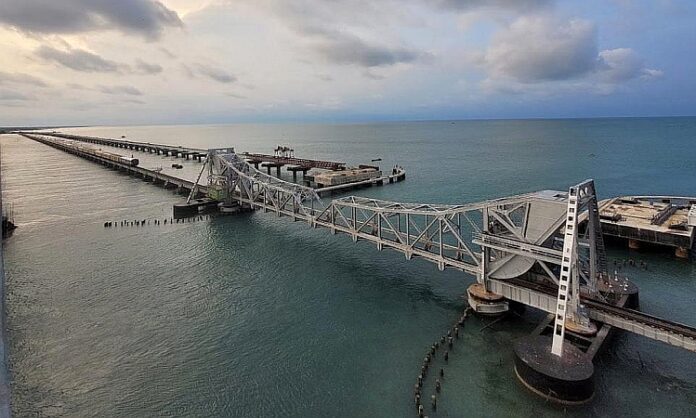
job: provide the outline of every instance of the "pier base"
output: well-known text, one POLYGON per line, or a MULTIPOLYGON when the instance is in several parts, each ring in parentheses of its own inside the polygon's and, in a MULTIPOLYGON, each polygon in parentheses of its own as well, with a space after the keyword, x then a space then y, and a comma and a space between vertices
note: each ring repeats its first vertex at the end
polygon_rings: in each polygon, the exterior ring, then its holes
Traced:
POLYGON ((509 303, 503 296, 487 291, 483 285, 479 283, 473 283, 467 290, 467 298, 469 305, 476 313, 486 315, 500 315, 506 313, 509 309, 509 303))
POLYGON ((596 325, 590 321, 576 321, 570 318, 566 318, 565 325, 567 330, 583 336, 590 337, 596 335, 598 330, 596 325))
POLYGON ((551 353, 552 338, 544 336, 530 336, 521 338, 514 343, 514 365, 515 374, 523 385, 531 391, 546 399, 563 404, 572 405, 582 404, 591 400, 594 395, 594 366, 590 358, 579 349, 569 342, 563 345, 563 352, 561 356, 557 356, 551 353))
POLYGON ((683 259, 688 259, 689 257, 689 249, 682 247, 677 247, 675 250, 675 257, 683 259))
POLYGON ((624 307, 632 309, 639 309, 639 290, 638 286, 627 278, 614 275, 606 275, 598 280, 597 287, 601 294, 610 301, 624 307))
POLYGON ((208 198, 201 198, 199 199, 195 199, 188 203, 175 204, 173 207, 173 214, 174 218, 181 218, 195 215, 201 212, 217 207, 218 201, 208 198))

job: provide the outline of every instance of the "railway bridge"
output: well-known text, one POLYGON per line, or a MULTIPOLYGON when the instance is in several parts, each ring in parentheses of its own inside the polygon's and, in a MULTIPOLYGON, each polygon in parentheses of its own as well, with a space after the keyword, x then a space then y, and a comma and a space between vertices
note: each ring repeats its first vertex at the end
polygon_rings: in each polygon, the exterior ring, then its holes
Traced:
MULTIPOLYGON (((594 181, 586 180, 563 191, 547 190, 479 202, 456 205, 395 202, 352 196, 326 201, 321 199, 315 189, 288 182, 257 170, 246 156, 227 148, 205 150, 204 163, 196 181, 177 184, 177 179, 128 166, 88 153, 80 156, 159 181, 190 189, 188 203, 202 192, 216 197, 224 208, 242 210, 261 210, 337 234, 348 235, 354 242, 365 241, 376 246, 377 250, 394 250, 409 260, 419 258, 435 264, 439 270, 453 269, 472 275, 476 279, 466 292, 472 309, 482 314, 500 314, 517 305, 529 306, 547 313, 547 319, 532 336, 515 343, 515 371, 521 382, 539 395, 565 403, 579 403, 590 399, 594 391, 592 357, 613 328, 621 329, 696 353, 696 328, 638 311, 638 288, 628 280, 608 272, 594 181), (199 183, 207 171, 207 184, 199 183)), ((77 152, 62 142, 35 135, 23 134, 27 137, 68 152, 77 152)))
MULTIPOLYGON (((696 328, 655 317, 637 310, 637 288, 629 280, 608 273, 594 182, 587 180, 564 191, 542 191, 480 202, 457 205, 394 202, 351 196, 323 202, 313 189, 284 181, 257 170, 242 157, 228 149, 210 149, 196 185, 207 168, 208 190, 217 190, 227 205, 260 210, 305 223, 314 228, 325 228, 333 234, 346 234, 355 242, 364 241, 371 243, 380 251, 387 249, 401 253, 408 259, 419 258, 434 263, 439 270, 454 269, 473 275, 477 281, 467 290, 469 303, 479 313, 494 314, 506 311, 512 302, 542 310, 549 314, 551 336, 537 336, 515 346, 515 371, 526 387, 544 396, 566 403, 582 402, 592 397, 593 389, 592 359, 571 343, 584 339, 599 339, 599 345, 614 327, 696 353, 696 328)), ((189 200, 196 194, 195 185, 189 200)))

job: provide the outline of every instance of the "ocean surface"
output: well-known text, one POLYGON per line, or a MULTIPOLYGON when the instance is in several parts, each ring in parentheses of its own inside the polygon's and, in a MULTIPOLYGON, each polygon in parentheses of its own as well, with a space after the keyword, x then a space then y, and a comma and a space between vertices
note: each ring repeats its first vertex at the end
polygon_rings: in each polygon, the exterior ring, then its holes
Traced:
MULTIPOLYGON (((434 265, 387 251, 379 252, 370 244, 259 212, 182 224, 104 229, 106 220, 167 219, 182 196, 28 139, 1 135, 4 203, 12 205, 18 229, 4 242, 10 363, 13 383, 12 404, 15 416, 126 417, 186 416, 203 417, 416 417, 411 393, 425 352, 457 319, 466 305, 461 296, 474 278, 456 271, 439 272, 434 265)), ((398 163, 407 170, 407 181, 359 191, 355 194, 403 202, 462 203, 544 189, 563 190, 587 178, 594 178, 600 197, 629 194, 696 195, 696 118, 643 118, 631 119, 424 122, 357 124, 88 127, 65 130, 78 133, 206 148, 235 146, 236 150, 271 153, 277 144, 293 146, 297 156, 363 163, 379 157, 385 170, 398 163)), ((528 313, 495 323, 474 316, 467 322, 448 364, 436 413, 427 408, 428 417, 694 416, 696 409, 696 355, 630 334, 619 334, 596 361, 597 395, 588 405, 566 409, 545 402, 527 392, 513 376, 511 342, 531 332, 540 316, 528 313)), ((648 261, 648 272, 631 267, 624 270, 640 287, 642 310, 696 326, 696 264, 678 260, 668 253, 632 252, 623 247, 609 247, 609 260, 632 258, 648 261)), ((147 156, 141 166, 170 168, 171 157, 147 156)), ((182 174, 196 175, 201 163, 186 162, 182 174)))

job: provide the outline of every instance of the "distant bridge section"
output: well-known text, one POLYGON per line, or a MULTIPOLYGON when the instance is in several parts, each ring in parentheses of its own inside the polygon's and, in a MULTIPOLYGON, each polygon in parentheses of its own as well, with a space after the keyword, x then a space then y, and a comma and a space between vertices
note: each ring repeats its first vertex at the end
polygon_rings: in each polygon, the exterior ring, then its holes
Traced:
POLYGON ((184 193, 189 193, 193 191, 196 196, 207 194, 207 186, 203 185, 197 185, 193 182, 156 171, 151 170, 120 161, 118 159, 106 158, 97 153, 91 151, 91 148, 87 147, 77 146, 67 141, 43 134, 27 133, 22 133, 21 136, 44 144, 52 147, 104 165, 113 168, 126 172, 147 181, 159 184, 166 188, 171 188, 184 193))
POLYGON ((255 153, 251 153, 245 152, 240 155, 257 168, 259 163, 264 163, 269 167, 279 167, 285 165, 290 165, 306 169, 317 168, 337 171, 338 170, 345 170, 346 163, 330 161, 306 159, 287 156, 279 156, 255 153))
POLYGON ((147 142, 132 141, 123 139, 116 139, 88 136, 76 135, 53 132, 22 132, 22 134, 38 134, 51 137, 115 147, 138 151, 153 153, 161 155, 186 158, 187 159, 196 159, 200 161, 205 157, 207 150, 197 148, 178 146, 159 144, 147 142))

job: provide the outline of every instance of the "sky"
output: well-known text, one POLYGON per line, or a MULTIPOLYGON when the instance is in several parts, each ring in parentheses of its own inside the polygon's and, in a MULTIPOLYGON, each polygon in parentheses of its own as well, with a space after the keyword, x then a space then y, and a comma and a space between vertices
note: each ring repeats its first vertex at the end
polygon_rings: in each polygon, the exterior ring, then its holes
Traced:
POLYGON ((0 126, 49 125, 352 121, 507 118, 537 118, 696 115, 696 2, 689 0, 488 0, 1 0, 0 11, 0 126))

